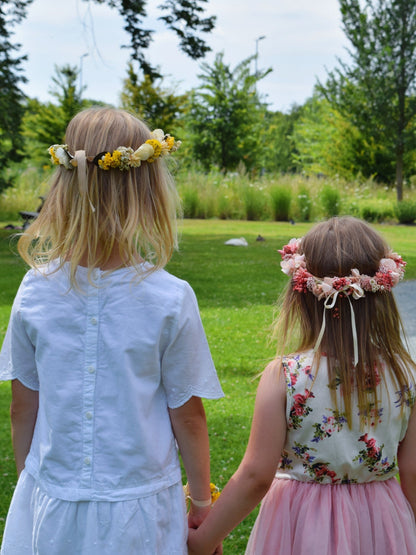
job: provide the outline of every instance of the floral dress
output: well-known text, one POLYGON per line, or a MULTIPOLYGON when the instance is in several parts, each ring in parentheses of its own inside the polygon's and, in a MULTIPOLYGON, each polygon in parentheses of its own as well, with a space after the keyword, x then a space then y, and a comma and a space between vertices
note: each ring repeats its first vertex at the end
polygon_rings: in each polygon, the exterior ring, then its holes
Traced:
POLYGON ((340 380, 337 376, 330 382, 328 378, 327 359, 323 355, 318 370, 313 364, 313 352, 309 351, 284 358, 282 365, 287 387, 286 415, 287 423, 286 443, 279 462, 275 480, 264 500, 247 548, 246 554, 263 554, 358 555, 416 554, 416 528, 413 513, 395 477, 398 472, 397 459, 398 445, 405 435, 410 415, 416 399, 416 383, 410 383, 399 391, 383 365, 378 368, 377 405, 373 403, 364 415, 365 427, 360 429, 360 414, 356 399, 352 399, 352 427, 348 426, 340 395, 340 380))

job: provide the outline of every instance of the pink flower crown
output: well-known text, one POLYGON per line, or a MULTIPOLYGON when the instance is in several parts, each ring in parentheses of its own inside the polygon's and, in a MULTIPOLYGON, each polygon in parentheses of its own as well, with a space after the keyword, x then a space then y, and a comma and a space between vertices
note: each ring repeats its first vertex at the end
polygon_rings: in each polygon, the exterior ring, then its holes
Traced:
POLYGON ((306 269, 305 256, 298 253, 302 239, 292 239, 288 244, 278 251, 282 255, 281 268, 284 273, 292 276, 293 290, 301 292, 311 291, 318 299, 327 298, 341 292, 356 299, 364 297, 366 292, 381 292, 390 291, 404 277, 406 262, 396 253, 390 251, 386 258, 382 258, 377 272, 372 277, 361 273, 356 269, 352 269, 351 275, 344 277, 327 277, 321 278, 314 276, 306 269))

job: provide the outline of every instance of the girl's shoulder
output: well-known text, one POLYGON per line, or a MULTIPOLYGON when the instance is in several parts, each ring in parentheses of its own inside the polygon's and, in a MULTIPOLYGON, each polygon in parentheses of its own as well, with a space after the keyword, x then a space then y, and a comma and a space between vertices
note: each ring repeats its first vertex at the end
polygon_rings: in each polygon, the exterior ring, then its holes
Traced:
MULTIPOLYGON (((288 394, 293 395, 298 390, 310 390, 315 383, 318 372, 318 369, 314 363, 315 353, 311 350, 299 352, 292 354, 283 356, 281 363, 286 382, 288 394)), ((325 363, 325 358, 321 356, 320 366, 325 363)))
POLYGON ((288 373, 304 371, 308 372, 311 368, 313 364, 314 358, 314 354, 312 350, 308 350, 306 351, 293 353, 288 355, 284 355, 281 360, 283 370, 288 373))

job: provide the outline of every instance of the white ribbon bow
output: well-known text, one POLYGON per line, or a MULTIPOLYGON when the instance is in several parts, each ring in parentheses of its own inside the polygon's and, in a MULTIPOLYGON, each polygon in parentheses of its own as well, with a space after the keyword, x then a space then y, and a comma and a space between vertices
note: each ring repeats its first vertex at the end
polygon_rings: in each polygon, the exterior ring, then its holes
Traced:
MULTIPOLYGON (((326 325, 326 310, 334 309, 338 295, 343 291, 336 291, 328 296, 324 303, 323 319, 321 329, 314 348, 313 351, 315 354, 321 343, 324 333, 326 325)), ((356 325, 355 316, 353 306, 350 299, 348 295, 345 295, 348 299, 350 305, 351 315, 351 323, 353 340, 354 358, 354 368, 358 363, 358 343, 356 325)))

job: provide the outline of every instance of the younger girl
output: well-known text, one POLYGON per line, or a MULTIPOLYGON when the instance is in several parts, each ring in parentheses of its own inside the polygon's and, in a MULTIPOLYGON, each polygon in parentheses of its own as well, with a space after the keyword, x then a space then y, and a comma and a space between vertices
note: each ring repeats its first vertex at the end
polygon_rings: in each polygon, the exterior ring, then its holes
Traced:
POLYGON ((188 479, 191 502, 189 526, 198 526, 209 511, 210 490, 208 433, 201 397, 219 398, 222 394, 199 316, 196 300, 190 285, 163 270, 175 246, 176 195, 162 158, 180 145, 158 129, 152 134, 142 122, 124 111, 104 108, 82 111, 68 125, 65 145, 55 145, 48 150, 58 167, 49 194, 40 215, 19 241, 19 253, 32 267, 23 280, 15 300, 0 359, 1 379, 12 380, 12 438, 19 478, 7 518, 1 555, 186 554, 187 525, 177 441, 188 479))
POLYGON ((391 252, 378 234, 366 224, 353 218, 344 217, 319 224, 301 240, 293 240, 281 250, 283 271, 292 276, 283 304, 280 321, 283 345, 297 327, 301 336, 296 353, 278 359, 266 368, 259 385, 249 443, 242 462, 199 530, 190 530, 189 545, 191 554, 210 554, 227 533, 251 511, 268 491, 251 534, 246 553, 256 555, 393 555, 416 555, 416 447, 415 366, 401 340, 400 320, 391 289, 403 275, 405 263, 397 254, 391 252), (401 487, 394 477, 400 471, 401 487))

